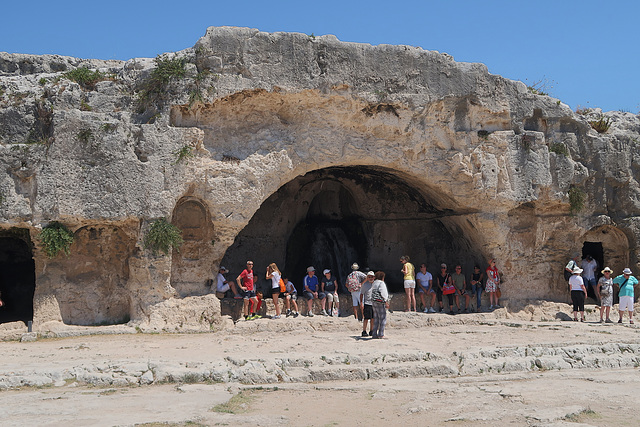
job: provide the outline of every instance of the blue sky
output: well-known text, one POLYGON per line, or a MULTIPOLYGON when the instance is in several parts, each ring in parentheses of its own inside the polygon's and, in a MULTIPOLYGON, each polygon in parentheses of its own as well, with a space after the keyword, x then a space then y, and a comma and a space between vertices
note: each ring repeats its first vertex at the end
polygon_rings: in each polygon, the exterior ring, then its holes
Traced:
POLYGON ((493 73, 530 84, 542 80, 548 82, 551 94, 574 108, 578 106, 640 112, 640 52, 638 22, 640 15, 640 2, 629 0, 592 1, 556 0, 522 1, 518 0, 364 1, 214 1, 112 0, 100 2, 74 1, 12 1, 3 2, 0 30, 0 51, 20 53, 69 55, 83 58, 124 59, 135 57, 148 57, 193 46, 209 26, 229 25, 256 28, 266 32, 285 31, 319 35, 334 34, 341 40, 374 44, 405 44, 448 53, 458 61, 485 63, 493 73))

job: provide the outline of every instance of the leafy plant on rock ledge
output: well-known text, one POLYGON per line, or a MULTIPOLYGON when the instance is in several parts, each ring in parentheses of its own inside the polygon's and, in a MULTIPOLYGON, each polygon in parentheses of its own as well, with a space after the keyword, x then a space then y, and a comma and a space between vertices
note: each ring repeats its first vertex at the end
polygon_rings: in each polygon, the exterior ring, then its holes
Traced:
POLYGON ((180 229, 167 221, 165 218, 160 218, 152 223, 152 224, 144 239, 144 248, 150 250, 155 257, 161 252, 167 255, 172 248, 179 252, 179 248, 183 242, 182 234, 180 229))
POLYGON ((597 131, 599 133, 604 133, 608 131, 611 125, 611 119, 604 116, 603 114, 599 115, 597 120, 591 121, 589 121, 589 123, 593 129, 597 131))
POLYGON ((93 71, 85 66, 83 66, 68 72, 62 75, 63 77, 75 82, 79 84, 84 88, 90 90, 94 90, 97 82, 113 79, 114 77, 105 73, 98 71, 93 71))
POLYGON ((193 152, 193 147, 189 145, 185 145, 178 149, 172 153, 176 156, 176 161, 173 163, 176 164, 184 160, 186 164, 187 162, 188 164, 188 159, 193 157, 195 156, 193 152))
POLYGON ((581 211, 584 207, 586 198, 586 193, 582 189, 578 187, 572 186, 568 192, 570 207, 570 211, 572 215, 577 213, 581 211))
POLYGON ((71 244, 73 243, 74 237, 73 233, 65 226, 59 222, 55 221, 44 227, 39 236, 44 251, 47 257, 52 258, 56 257, 61 252, 68 256, 70 253, 71 244))
POLYGON ((549 145, 549 151, 553 153, 567 157, 569 156, 569 151, 565 144, 560 142, 554 142, 549 145))

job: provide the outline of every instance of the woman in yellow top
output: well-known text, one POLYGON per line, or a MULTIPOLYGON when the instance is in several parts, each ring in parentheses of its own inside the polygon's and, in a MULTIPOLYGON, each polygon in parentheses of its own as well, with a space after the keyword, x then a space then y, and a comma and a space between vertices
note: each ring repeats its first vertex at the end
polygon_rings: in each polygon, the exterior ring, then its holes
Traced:
POLYGON ((409 262, 410 258, 406 254, 405 256, 400 257, 400 261, 403 265, 401 272, 403 273, 404 277, 404 287, 406 295, 406 307, 405 311, 417 311, 415 293, 415 269, 413 264, 409 262), (413 310, 411 309, 413 306, 413 310))

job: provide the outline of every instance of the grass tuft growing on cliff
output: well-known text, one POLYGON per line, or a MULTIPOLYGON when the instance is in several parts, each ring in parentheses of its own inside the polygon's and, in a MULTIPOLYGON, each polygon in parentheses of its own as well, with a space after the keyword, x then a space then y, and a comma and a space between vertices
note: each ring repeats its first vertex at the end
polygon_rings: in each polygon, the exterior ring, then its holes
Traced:
POLYGON ((151 72, 148 78, 143 81, 139 86, 138 99, 141 109, 145 110, 150 106, 155 103, 161 102, 164 98, 164 94, 168 86, 172 81, 180 79, 184 77, 186 72, 186 58, 181 58, 175 56, 171 58, 165 55, 158 55, 154 61, 156 66, 151 72))
POLYGON ((160 218, 152 223, 152 224, 144 239, 144 248, 151 250, 153 255, 156 256, 160 253, 167 255, 172 248, 178 251, 183 242, 181 230, 169 222, 164 218, 160 218))
POLYGON ((575 214, 581 211, 585 207, 586 193, 581 188, 577 187, 571 187, 568 192, 570 206, 570 210, 571 214, 575 214))
POLYGON ((561 143, 562 142, 554 142, 549 145, 549 151, 553 153, 567 157, 569 156, 569 151, 565 144, 561 143))
POLYGON ((111 79, 114 77, 99 71, 93 71, 88 68, 83 66, 63 74, 62 76, 81 85, 85 89, 91 90, 95 89, 96 83, 107 80, 111 79))
POLYGON ((44 252, 48 258, 54 258, 61 252, 68 256, 70 253, 70 247, 74 239, 73 233, 64 225, 56 221, 54 221, 44 227, 39 236, 44 252))
POLYGON ((600 115, 597 120, 591 121, 589 121, 589 123, 593 129, 597 131, 599 133, 604 133, 608 131, 611 125, 611 119, 606 117, 602 115, 600 115))
POLYGON ((173 163, 175 164, 179 163, 184 160, 185 164, 188 163, 188 159, 194 157, 195 155, 193 152, 193 147, 189 145, 185 145, 178 149, 172 153, 176 156, 176 161, 173 163))

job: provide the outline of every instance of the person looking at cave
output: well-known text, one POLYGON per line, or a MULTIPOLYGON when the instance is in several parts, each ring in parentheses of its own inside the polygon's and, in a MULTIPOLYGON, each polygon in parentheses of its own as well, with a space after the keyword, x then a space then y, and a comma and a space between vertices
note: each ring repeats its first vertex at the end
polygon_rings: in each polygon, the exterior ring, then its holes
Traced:
POLYGON ((253 310, 257 310, 258 302, 256 295, 254 284, 253 261, 247 261, 246 267, 237 278, 236 281, 243 292, 244 303, 243 308, 243 312, 245 320, 251 320, 261 317, 253 310), (249 303, 250 299, 252 303, 250 311, 249 307, 249 303))
POLYGON ((367 277, 363 272, 359 271, 359 266, 356 262, 351 265, 352 272, 347 276, 346 282, 346 286, 352 297, 353 313, 356 320, 362 320, 363 314, 363 307, 361 303, 361 289, 362 285, 367 278, 367 277))
POLYGON ((405 255, 399 258, 403 266, 401 270, 403 274, 404 283, 404 287, 406 295, 406 312, 413 311, 417 311, 417 308, 415 296, 415 288, 416 284, 415 279, 415 268, 412 263, 409 263, 410 259, 408 255, 405 255))

